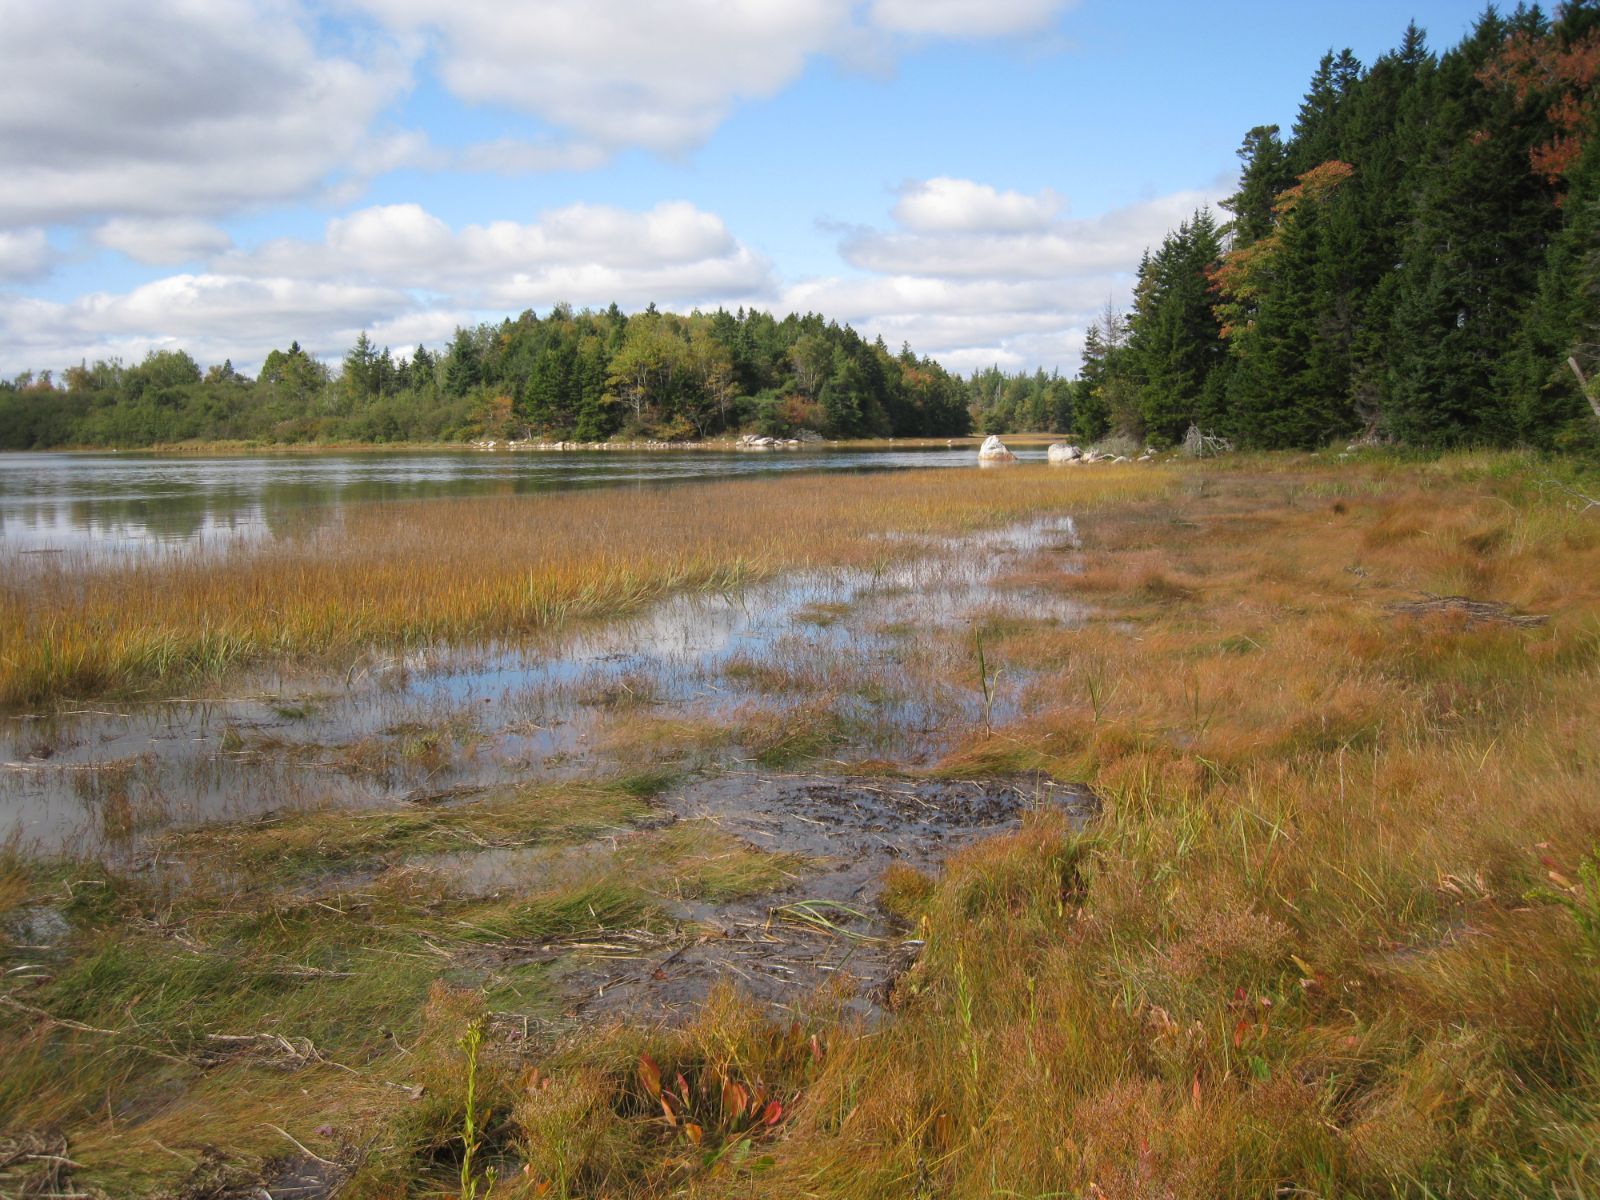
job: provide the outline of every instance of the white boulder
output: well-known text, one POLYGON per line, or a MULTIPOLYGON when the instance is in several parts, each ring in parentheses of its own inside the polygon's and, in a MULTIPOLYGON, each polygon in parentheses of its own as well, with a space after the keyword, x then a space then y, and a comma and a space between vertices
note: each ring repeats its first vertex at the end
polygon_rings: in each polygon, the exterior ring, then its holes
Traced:
POLYGON ((1047 461, 1051 464, 1061 464, 1078 462, 1083 458, 1083 452, 1080 447, 1067 443, 1054 443, 1049 446, 1047 452, 1047 461))
POLYGON ((978 457, 980 462, 994 463, 1015 462, 1015 455, 1004 446, 998 435, 989 435, 979 448, 978 457))

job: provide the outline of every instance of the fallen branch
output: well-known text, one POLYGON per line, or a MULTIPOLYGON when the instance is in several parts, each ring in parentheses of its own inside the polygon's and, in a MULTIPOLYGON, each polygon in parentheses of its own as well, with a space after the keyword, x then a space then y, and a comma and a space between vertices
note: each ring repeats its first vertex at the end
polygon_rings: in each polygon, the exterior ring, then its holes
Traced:
POLYGON ((1591 496, 1567 484, 1554 480, 1543 480, 1538 485, 1541 489, 1557 491, 1581 505, 1578 512, 1586 512, 1590 509, 1600 507, 1600 498, 1591 496))
POLYGON ((1501 602, 1474 600, 1460 596, 1439 596, 1424 592, 1425 598, 1417 601, 1397 603, 1389 606, 1388 612, 1403 615, 1417 615, 1448 612, 1462 612, 1469 623, 1498 623, 1527 628, 1542 626, 1549 621, 1548 615, 1519 613, 1510 606, 1501 602))

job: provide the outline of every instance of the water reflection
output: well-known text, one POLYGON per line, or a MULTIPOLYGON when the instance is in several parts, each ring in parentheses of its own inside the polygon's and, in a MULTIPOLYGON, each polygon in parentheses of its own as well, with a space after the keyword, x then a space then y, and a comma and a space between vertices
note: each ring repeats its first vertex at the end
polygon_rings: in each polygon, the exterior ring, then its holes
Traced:
MULTIPOLYGON (((340 506, 433 498, 519 494, 587 487, 647 486, 681 481, 827 470, 867 471, 916 467, 975 466, 975 453, 967 448, 813 449, 772 453, 625 451, 548 453, 404 452, 207 457, 118 454, 0 454, 0 552, 86 551, 93 554, 149 553, 165 547, 212 546, 302 532, 326 522, 340 506)), ((1043 449, 1024 449, 1018 457, 1044 459, 1043 449)))
POLYGON ((375 652, 330 673, 311 663, 276 664, 233 680, 226 695, 121 704, 111 702, 0 721, 0 846, 138 857, 146 836, 173 827, 301 809, 388 806, 516 782, 602 776, 624 766, 638 733, 627 718, 732 727, 753 710, 779 715, 795 704, 828 704, 851 734, 833 752, 913 763, 931 762, 982 722, 1009 723, 1020 716, 1035 676, 1016 665, 994 677, 985 693, 970 683, 970 629, 994 621, 1074 627, 1084 614, 1073 596, 995 581, 1076 569, 1077 529, 1071 517, 1054 517, 942 539, 916 540, 917 553, 887 566, 799 572, 736 591, 673 594, 632 617, 580 626, 517 642, 375 652))

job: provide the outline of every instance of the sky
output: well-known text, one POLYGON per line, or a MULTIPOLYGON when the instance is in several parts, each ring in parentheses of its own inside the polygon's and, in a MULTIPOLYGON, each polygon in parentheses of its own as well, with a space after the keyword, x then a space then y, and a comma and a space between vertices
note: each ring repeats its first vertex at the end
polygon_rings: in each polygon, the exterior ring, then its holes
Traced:
POLYGON ((335 363, 361 332, 398 352, 446 343, 456 327, 554 306, 815 311, 965 372, 984 367, 1076 371, 1085 328, 1108 302, 1125 305, 1139 255, 1187 216, 1233 191, 1240 139, 1255 124, 1289 127, 1321 54, 1348 46, 1366 63, 1395 46, 1413 18, 1440 52, 1460 40, 1483 5, 1445 0, 1238 1, 1222 8, 1179 0, 167 0, 0 0, 0 377, 175 348, 248 371, 291 340, 335 363))

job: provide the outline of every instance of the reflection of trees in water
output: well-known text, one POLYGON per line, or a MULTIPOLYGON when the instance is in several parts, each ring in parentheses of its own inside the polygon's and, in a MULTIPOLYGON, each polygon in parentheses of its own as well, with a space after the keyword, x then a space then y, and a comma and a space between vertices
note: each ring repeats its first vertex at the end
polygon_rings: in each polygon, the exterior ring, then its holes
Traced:
MULTIPOLYGON (((92 463, 48 464, 54 472, 28 500, 6 496, 0 507, 0 530, 32 530, 47 542, 177 542, 260 534, 277 539, 302 539, 339 524, 342 506, 468 497, 507 497, 595 487, 634 490, 685 481, 825 468, 862 470, 909 464, 928 452, 904 451, 775 455, 611 451, 485 455, 474 453, 239 458, 225 462, 162 460, 159 469, 130 477, 92 463)), ((936 454, 966 460, 963 451, 940 451, 936 454)))
POLYGON ((159 539, 190 539, 200 532, 213 508, 213 496, 200 488, 171 488, 153 496, 95 497, 74 499, 67 505, 72 528, 91 532, 106 531, 122 533, 141 531, 159 539))
POLYGON ((452 476, 422 476, 380 475, 358 476, 345 482, 338 492, 339 501, 349 503, 365 503, 398 500, 417 500, 485 496, 505 496, 528 490, 547 490, 558 485, 554 480, 532 488, 523 488, 521 478, 513 474, 471 472, 452 476))
POLYGON ((259 512, 261 521, 274 539, 283 540, 305 538, 331 525, 335 521, 334 489, 324 483, 312 484, 294 482, 281 484, 270 484, 261 490, 259 512))
POLYGON ((64 506, 54 501, 12 503, 0 511, 0 532, 45 531, 70 527, 70 515, 64 506))

